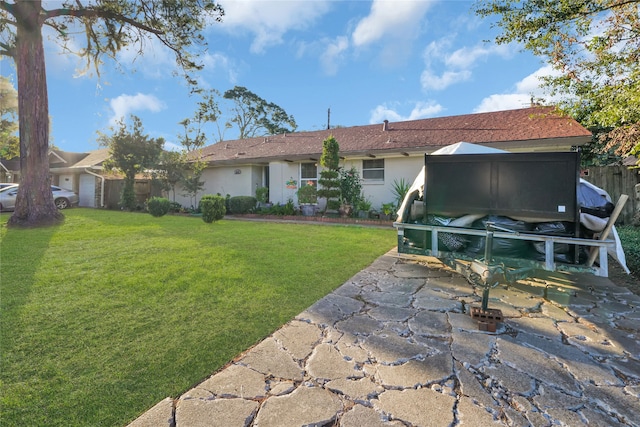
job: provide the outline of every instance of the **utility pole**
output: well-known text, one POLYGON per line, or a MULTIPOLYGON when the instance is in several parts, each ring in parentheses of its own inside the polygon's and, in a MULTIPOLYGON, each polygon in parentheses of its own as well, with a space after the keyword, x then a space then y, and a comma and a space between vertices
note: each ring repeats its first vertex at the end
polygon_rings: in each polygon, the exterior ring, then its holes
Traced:
POLYGON ((328 113, 327 120, 327 130, 330 130, 330 108, 328 108, 327 115, 328 113))

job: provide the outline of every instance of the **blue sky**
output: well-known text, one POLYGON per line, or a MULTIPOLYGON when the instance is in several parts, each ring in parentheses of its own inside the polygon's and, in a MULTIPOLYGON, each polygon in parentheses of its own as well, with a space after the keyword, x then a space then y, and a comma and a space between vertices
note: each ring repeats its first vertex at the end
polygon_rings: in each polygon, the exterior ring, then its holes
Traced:
MULTIPOLYGON (((514 45, 499 46, 489 42, 496 33, 489 20, 477 17, 472 11, 473 1, 402 1, 326 1, 222 0, 221 4, 226 12, 223 22, 214 24, 205 31, 209 49, 201 58, 206 68, 197 76, 202 86, 223 92, 236 86, 243 86, 269 102, 274 102, 295 117, 299 131, 325 129, 327 124, 327 110, 331 108, 331 126, 348 126, 472 113, 526 107, 532 95, 542 96, 537 77, 550 72, 542 61, 514 45)), ((117 119, 134 114, 141 118, 146 133, 153 137, 164 137, 169 148, 178 144, 179 122, 193 115, 198 97, 190 96, 182 77, 172 75, 175 65, 172 54, 153 41, 146 42, 143 57, 136 57, 137 48, 120 52, 118 65, 107 60, 98 78, 93 72, 78 72, 84 65, 76 56, 61 53, 55 42, 46 41, 46 48, 52 142, 62 150, 84 152, 100 148, 96 140, 98 130, 107 134, 117 119)), ((4 58, 0 64, 2 75, 12 76, 14 66, 4 58)), ((225 131, 224 140, 236 139, 238 131, 232 129, 225 131)), ((209 143, 215 142, 214 127, 208 127, 209 143)))

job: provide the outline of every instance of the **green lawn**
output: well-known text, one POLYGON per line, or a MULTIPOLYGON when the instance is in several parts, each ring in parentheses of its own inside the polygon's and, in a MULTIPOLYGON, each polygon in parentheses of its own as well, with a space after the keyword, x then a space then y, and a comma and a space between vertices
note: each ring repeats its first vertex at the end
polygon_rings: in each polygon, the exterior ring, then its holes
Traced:
POLYGON ((341 284, 396 244, 395 229, 229 221, 207 224, 197 217, 165 216, 158 219, 146 214, 83 209, 65 210, 66 219, 62 226, 42 229, 6 229, 7 214, 0 215, 0 419, 3 426, 123 426, 163 398, 180 395, 341 284))

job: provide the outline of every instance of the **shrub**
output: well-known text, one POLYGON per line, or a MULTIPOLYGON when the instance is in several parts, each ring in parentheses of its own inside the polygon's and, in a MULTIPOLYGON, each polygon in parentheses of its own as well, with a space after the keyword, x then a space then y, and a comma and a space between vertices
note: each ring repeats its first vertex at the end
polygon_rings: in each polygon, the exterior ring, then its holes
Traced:
POLYGON ((411 186, 412 185, 403 178, 399 179, 401 180, 394 179, 392 191, 395 198, 396 206, 400 207, 407 193, 411 186))
POLYGON ((250 196, 235 196, 229 198, 229 212, 233 214, 245 214, 249 212, 256 207, 257 201, 256 197, 250 196))
POLYGON ((260 204, 264 204, 268 203, 269 191, 268 187, 258 187, 255 192, 256 194, 256 199, 260 204))
POLYGON ((626 263, 631 272, 637 277, 640 276, 640 227, 628 226, 624 226, 616 227, 618 233, 625 253, 626 263))
POLYGON ((219 220, 223 218, 226 212, 225 204, 225 200, 223 197, 214 195, 204 195, 201 199, 199 205, 202 212, 202 218, 204 222, 209 223, 219 220))
POLYGON ((358 170, 354 166, 352 168, 348 170, 341 168, 339 172, 340 176, 339 180, 340 182, 340 188, 342 199, 345 203, 356 207, 361 198, 362 188, 362 181, 358 170))
POLYGON ((283 207, 283 215, 290 216, 290 215, 294 215, 296 213, 295 206, 293 200, 294 199, 289 198, 286 203, 283 207))
POLYGON ((147 200, 147 209, 152 216, 156 217, 160 217, 166 215, 169 211, 171 207, 171 203, 168 199, 160 197, 153 197, 147 200))
POLYGON ((340 198, 341 194, 340 187, 340 182, 338 178, 339 174, 337 170, 324 169, 320 173, 320 179, 318 181, 322 188, 318 192, 318 196, 321 197, 326 198, 327 202, 327 210, 337 210, 340 205, 340 198))
POLYGON ((261 209, 261 212, 265 214, 272 215, 284 216, 288 216, 295 215, 296 211, 293 199, 289 198, 286 204, 282 205, 278 203, 268 208, 261 209))
POLYGON ((170 202, 170 207, 169 211, 172 212, 179 213, 177 212, 182 212, 184 209, 180 203, 174 202, 170 202))
POLYGON ((307 184, 303 186, 297 191, 298 201, 301 204, 313 204, 317 203, 318 192, 315 186, 307 184))

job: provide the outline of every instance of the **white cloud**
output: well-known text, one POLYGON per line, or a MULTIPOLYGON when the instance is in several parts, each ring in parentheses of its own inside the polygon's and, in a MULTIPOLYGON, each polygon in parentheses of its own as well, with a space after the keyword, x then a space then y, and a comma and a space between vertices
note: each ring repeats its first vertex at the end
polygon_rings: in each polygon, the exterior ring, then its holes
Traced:
POLYGON ((280 44, 285 33, 292 30, 305 29, 316 20, 329 11, 331 2, 318 0, 312 1, 271 1, 255 0, 233 1, 224 0, 219 2, 225 11, 222 24, 213 26, 213 28, 235 34, 242 32, 253 33, 254 39, 250 49, 254 53, 263 53, 268 47, 280 44))
POLYGON ((372 43, 389 37, 394 38, 406 38, 415 37, 416 31, 420 26, 420 22, 428 10, 435 3, 431 1, 402 1, 374 0, 372 4, 370 14, 359 22, 352 34, 353 44, 358 47, 372 43))
POLYGON ((470 70, 454 71, 446 71, 440 75, 436 75, 429 69, 425 69, 421 75, 420 80, 422 88, 426 90, 443 90, 453 84, 461 82, 470 79, 472 74, 470 70))
POLYGON ((425 63, 425 68, 421 74, 420 80, 423 90, 442 90, 454 84, 468 80, 472 77, 472 71, 478 62, 494 56, 507 57, 513 53, 513 48, 509 46, 480 44, 470 47, 464 47, 451 51, 455 36, 450 35, 429 43, 422 53, 425 63))
POLYGON ((444 62, 447 66, 456 68, 467 69, 472 67, 480 60, 486 59, 490 56, 495 55, 506 57, 510 55, 512 50, 508 45, 498 45, 494 44, 488 45, 484 44, 480 44, 470 48, 468 47, 464 47, 455 51, 444 59, 444 62))
POLYGON ((481 101, 480 105, 473 110, 475 113, 497 111, 524 108, 530 104, 530 95, 519 93, 514 93, 510 94, 500 94, 502 95, 495 94, 485 98, 481 101))
POLYGON ((541 78, 545 76, 557 75, 557 71, 555 71, 549 66, 544 66, 533 73, 527 76, 515 84, 515 89, 512 93, 494 94, 484 98, 474 110, 474 112, 484 112, 497 111, 522 108, 530 105, 532 98, 535 100, 543 99, 545 104, 553 104, 558 98, 549 96, 545 89, 541 87, 541 78))
POLYGON ((213 71, 220 71, 226 74, 229 81, 234 84, 238 81, 238 72, 233 62, 225 55, 221 53, 215 53, 211 54, 207 52, 200 58, 204 66, 204 73, 208 75, 213 71))
POLYGON ((347 37, 341 36, 334 39, 336 40, 329 41, 324 51, 320 57, 320 61, 324 70, 327 75, 335 75, 337 72, 339 63, 344 59, 344 56, 349 46, 349 42, 347 37))
POLYGON ((135 95, 131 95, 123 94, 111 100, 110 104, 113 114, 108 123, 112 126, 116 125, 119 120, 137 111, 145 111, 158 112, 166 109, 166 105, 159 99, 152 95, 138 93, 135 95))
POLYGON ((377 106, 373 111, 372 109, 369 123, 371 124, 380 123, 385 120, 394 121, 401 121, 416 120, 434 116, 442 111, 443 107, 439 104, 435 103, 435 101, 429 101, 427 102, 421 101, 415 103, 409 115, 403 115, 399 113, 394 109, 385 104, 377 106))

